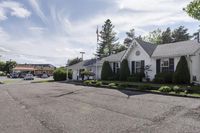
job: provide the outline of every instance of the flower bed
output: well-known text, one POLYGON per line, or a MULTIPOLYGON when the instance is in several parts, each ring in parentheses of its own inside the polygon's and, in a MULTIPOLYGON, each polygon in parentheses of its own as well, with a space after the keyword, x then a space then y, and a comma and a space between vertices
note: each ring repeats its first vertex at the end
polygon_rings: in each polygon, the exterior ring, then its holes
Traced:
POLYGON ((160 94, 171 95, 178 96, 191 97, 200 98, 200 86, 191 86, 181 85, 177 85, 169 84, 171 85, 158 84, 148 83, 150 84, 144 83, 140 83, 128 82, 110 81, 102 81, 92 80, 88 80, 83 82, 84 85, 98 87, 102 87, 114 89, 123 89, 136 91, 140 91, 153 93, 160 94))

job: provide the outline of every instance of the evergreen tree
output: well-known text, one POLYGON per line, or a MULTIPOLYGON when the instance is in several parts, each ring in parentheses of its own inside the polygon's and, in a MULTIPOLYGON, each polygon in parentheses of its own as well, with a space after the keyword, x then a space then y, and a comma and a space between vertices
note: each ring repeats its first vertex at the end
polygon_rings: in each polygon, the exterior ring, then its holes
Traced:
POLYGON ((164 31, 162 33, 162 38, 161 36, 162 40, 162 44, 171 43, 172 41, 172 36, 171 29, 169 27, 164 31))
POLYGON ((185 41, 190 39, 190 34, 189 36, 188 29, 186 28, 183 27, 185 26, 181 26, 179 27, 173 31, 172 35, 173 41, 174 42, 185 41))
POLYGON ((190 74, 187 61, 185 56, 182 56, 179 61, 177 65, 176 70, 173 77, 173 82, 175 83, 182 84, 186 84, 190 83, 190 74))
POLYGON ((125 59, 124 59, 121 64, 120 71, 120 80, 122 81, 126 81, 129 76, 130 76, 130 72, 128 64, 128 61, 125 59))
POLYGON ((159 30, 161 29, 153 30, 155 31, 148 33, 150 34, 146 36, 145 35, 144 40, 150 42, 154 44, 163 44, 176 42, 189 40, 191 37, 188 32, 188 29, 183 26, 181 26, 177 28, 172 31, 171 30, 169 27, 164 31, 159 30))
POLYGON ((114 53, 118 53, 123 51, 127 49, 124 45, 119 44, 118 46, 117 44, 114 50, 114 53))
POLYGON ((70 60, 68 60, 68 66, 71 66, 78 63, 82 61, 82 58, 77 58, 79 57, 75 58, 70 60))
POLYGON ((108 56, 112 54, 115 48, 118 43, 117 40, 118 42, 118 38, 116 38, 116 32, 114 32, 114 24, 113 26, 110 20, 111 19, 109 19, 107 20, 106 20, 104 25, 102 27, 102 31, 100 31, 100 36, 99 34, 100 40, 98 41, 100 41, 97 51, 98 58, 99 56, 100 58, 108 56))
POLYGON ((113 77, 113 73, 110 65, 108 61, 105 61, 103 64, 101 74, 101 79, 104 80, 108 80, 112 78, 113 77))
POLYGON ((130 45, 133 41, 135 37, 135 31, 136 30, 132 29, 128 32, 126 32, 127 37, 124 39, 124 42, 125 46, 128 46, 126 47, 130 46, 130 45))

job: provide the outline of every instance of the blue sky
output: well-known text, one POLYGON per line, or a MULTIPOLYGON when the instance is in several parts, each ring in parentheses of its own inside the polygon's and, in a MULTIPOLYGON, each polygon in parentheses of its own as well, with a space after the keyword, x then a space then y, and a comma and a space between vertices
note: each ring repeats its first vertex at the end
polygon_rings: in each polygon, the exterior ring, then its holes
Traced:
POLYGON ((11 59, 15 60, 19 63, 50 63, 57 66, 66 64, 67 60, 74 57, 80 56, 79 51, 86 51, 85 58, 92 58, 96 48, 96 37, 95 33, 97 24, 100 28, 105 20, 109 18, 115 26, 115 30, 118 34, 119 39, 122 43, 125 36, 125 32, 133 28, 135 28, 137 34, 145 35, 149 32, 158 28, 164 29, 167 27, 175 28, 182 25, 188 28, 190 33, 196 32, 198 28, 199 22, 189 17, 182 9, 192 0, 112 0, 0 0, 0 55, 2 55, 1 59, 6 60, 11 59))

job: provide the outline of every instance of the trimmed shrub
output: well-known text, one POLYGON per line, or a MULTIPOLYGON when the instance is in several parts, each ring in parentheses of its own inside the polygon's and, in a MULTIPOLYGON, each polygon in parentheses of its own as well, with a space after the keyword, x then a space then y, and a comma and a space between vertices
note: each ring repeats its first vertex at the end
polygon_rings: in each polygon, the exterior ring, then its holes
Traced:
POLYGON ((145 74, 143 73, 134 73, 136 74, 132 74, 130 77, 129 76, 127 80, 131 82, 142 82, 142 80, 145 76, 145 74))
POLYGON ((91 85, 91 81, 89 80, 87 80, 83 82, 85 85, 91 85))
POLYGON ((94 76, 96 75, 92 72, 88 70, 85 70, 81 72, 82 75, 87 77, 88 81, 90 76, 94 76))
POLYGON ((191 87, 192 86, 188 86, 186 87, 184 92, 187 94, 188 93, 193 93, 193 91, 191 87))
POLYGON ((175 93, 179 93, 183 90, 178 86, 174 86, 173 89, 173 90, 175 93))
POLYGON ((118 87, 125 88, 129 86, 129 84, 127 83, 122 83, 118 85, 120 86, 118 87))
POLYGON ((1 71, 0 72, 0 76, 6 76, 6 73, 5 73, 1 71))
POLYGON ((120 74, 118 75, 120 75, 119 79, 122 81, 126 81, 130 75, 130 69, 129 71, 128 61, 125 59, 124 59, 121 64, 120 70, 120 74))
POLYGON ((108 86, 111 87, 115 87, 117 85, 114 83, 109 83, 108 86))
POLYGON ((114 80, 118 81, 119 79, 119 73, 114 73, 116 74, 113 74, 112 80, 114 80))
POLYGON ((175 73, 171 72, 161 72, 163 73, 156 74, 154 80, 155 83, 172 83, 173 79, 173 74, 175 73))
POLYGON ((113 73, 110 65, 108 61, 105 61, 103 64, 101 74, 101 79, 104 80, 109 80, 113 77, 113 73))
POLYGON ((143 85, 139 85, 138 88, 138 89, 143 90, 152 90, 153 88, 151 85, 147 84, 143 85))
POLYGON ((176 68, 176 70, 173 77, 173 82, 175 83, 182 84, 186 84, 190 83, 190 74, 187 61, 185 56, 182 56, 180 59, 176 68))
POLYGON ((161 92, 170 92, 174 90, 168 86, 161 86, 158 90, 161 92))
POLYGON ((139 82, 139 78, 137 77, 133 77, 131 76, 127 78, 127 81, 132 82, 139 82))
POLYGON ((56 81, 62 81, 66 80, 66 76, 67 76, 66 70, 62 69, 63 68, 59 68, 55 70, 53 74, 53 79, 56 81))
POLYGON ((96 82, 96 86, 102 86, 102 82, 98 81, 96 82))

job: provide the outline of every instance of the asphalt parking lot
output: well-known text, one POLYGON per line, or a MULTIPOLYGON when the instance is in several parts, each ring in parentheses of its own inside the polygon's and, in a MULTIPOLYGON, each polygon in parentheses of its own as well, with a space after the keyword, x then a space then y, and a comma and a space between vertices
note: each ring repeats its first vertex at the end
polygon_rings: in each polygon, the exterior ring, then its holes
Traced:
POLYGON ((52 76, 48 78, 42 78, 34 77, 34 80, 25 80, 22 78, 13 78, 1 77, 0 75, 0 82, 3 82, 7 84, 23 84, 28 82, 29 83, 35 81, 51 80, 53 80, 53 77, 52 76))
POLYGON ((86 87, 63 83, 33 83, 25 82, 20 84, 10 84, 0 85, 0 129, 1 133, 130 133, 189 133, 200 133, 200 99, 185 98, 166 96, 134 92, 113 90, 100 88, 86 87))

